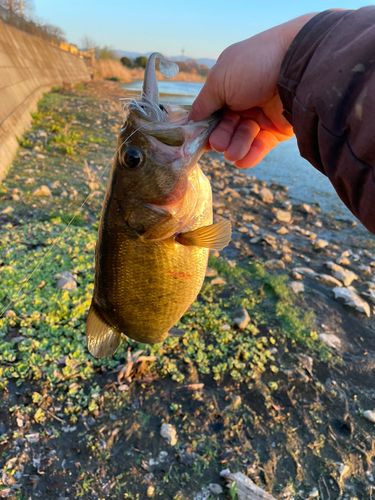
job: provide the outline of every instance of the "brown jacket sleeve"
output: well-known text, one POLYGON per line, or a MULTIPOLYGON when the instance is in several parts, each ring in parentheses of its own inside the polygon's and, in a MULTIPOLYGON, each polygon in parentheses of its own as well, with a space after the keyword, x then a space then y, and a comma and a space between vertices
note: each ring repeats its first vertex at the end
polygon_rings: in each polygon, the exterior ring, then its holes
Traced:
POLYGON ((284 107, 284 114, 293 126, 301 155, 328 177, 343 201, 353 213, 371 231, 375 234, 375 7, 367 7, 354 11, 325 11, 312 18, 297 35, 290 47, 284 59, 278 84, 279 91, 284 107))

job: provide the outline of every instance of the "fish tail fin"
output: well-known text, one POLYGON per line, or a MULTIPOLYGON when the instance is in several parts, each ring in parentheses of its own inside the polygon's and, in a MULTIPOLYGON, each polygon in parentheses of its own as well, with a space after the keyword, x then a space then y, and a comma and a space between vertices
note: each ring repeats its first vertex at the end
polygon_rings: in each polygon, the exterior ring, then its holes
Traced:
POLYGON ((86 323, 86 328, 87 344, 89 352, 96 358, 107 357, 112 356, 116 350, 121 340, 121 334, 114 328, 108 325, 97 313, 95 307, 91 304, 86 323))
POLYGON ((222 221, 187 232, 179 234, 176 238, 176 241, 183 245, 203 247, 213 249, 220 250, 227 246, 231 238, 231 223, 227 220, 222 220, 222 221))

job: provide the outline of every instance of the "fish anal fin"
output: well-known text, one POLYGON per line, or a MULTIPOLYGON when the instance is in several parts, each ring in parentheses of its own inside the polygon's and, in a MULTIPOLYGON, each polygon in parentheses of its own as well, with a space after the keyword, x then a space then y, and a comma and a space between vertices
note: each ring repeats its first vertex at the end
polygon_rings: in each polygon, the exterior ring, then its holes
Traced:
POLYGON ((99 358, 112 356, 116 350, 121 340, 121 334, 114 328, 108 325, 99 315, 96 311, 94 306, 91 304, 86 323, 86 333, 88 350, 94 357, 99 358))
POLYGON ((231 238, 231 224, 229 220, 224 220, 217 223, 206 226, 184 233, 179 234, 176 238, 176 241, 183 245, 203 247, 213 249, 220 250, 227 246, 231 238))

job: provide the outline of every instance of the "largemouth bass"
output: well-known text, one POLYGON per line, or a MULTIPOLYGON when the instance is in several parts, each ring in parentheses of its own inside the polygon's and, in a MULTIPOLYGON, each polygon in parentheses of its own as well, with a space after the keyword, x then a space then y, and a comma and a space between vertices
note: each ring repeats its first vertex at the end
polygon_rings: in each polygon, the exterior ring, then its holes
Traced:
POLYGON ((95 286, 86 326, 88 349, 95 357, 111 356, 115 351, 123 334, 139 342, 150 343, 160 342, 168 335, 168 331, 181 317, 196 298, 201 288, 206 271, 209 249, 222 249, 230 242, 231 229, 229 220, 213 223, 211 185, 197 163, 209 135, 217 122, 216 118, 198 122, 189 121, 187 110, 181 107, 159 105, 159 99, 155 68, 156 59, 160 60, 160 68, 171 73, 176 65, 165 60, 160 54, 155 53, 150 56, 146 68, 141 100, 129 100, 125 105, 126 118, 121 130, 103 207, 96 250, 95 286))

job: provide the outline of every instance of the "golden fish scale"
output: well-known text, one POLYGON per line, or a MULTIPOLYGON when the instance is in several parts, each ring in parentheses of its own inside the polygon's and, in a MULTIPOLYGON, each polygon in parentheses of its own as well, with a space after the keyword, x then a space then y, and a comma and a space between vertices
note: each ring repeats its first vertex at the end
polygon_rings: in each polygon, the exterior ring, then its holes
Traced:
MULTIPOLYGON (((110 239, 110 251, 105 250, 105 258, 101 258, 100 272, 97 277, 94 295, 94 303, 108 323, 114 326, 121 332, 136 340, 152 343, 163 341, 169 329, 177 322, 197 296, 204 280, 209 252, 207 248, 181 245, 172 238, 154 242, 136 238, 127 230, 110 234, 102 235, 102 239, 110 239)), ((212 211, 211 188, 208 180, 199 169, 198 181, 195 191, 199 197, 194 217, 187 230, 192 230, 212 223, 212 211)))

